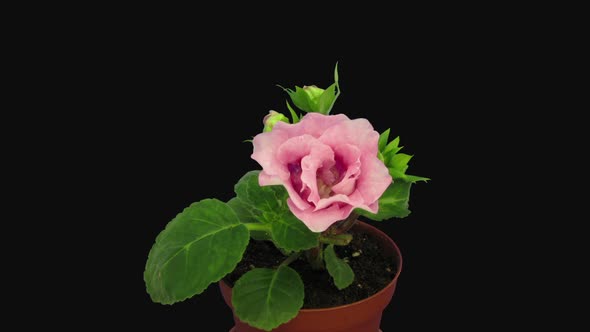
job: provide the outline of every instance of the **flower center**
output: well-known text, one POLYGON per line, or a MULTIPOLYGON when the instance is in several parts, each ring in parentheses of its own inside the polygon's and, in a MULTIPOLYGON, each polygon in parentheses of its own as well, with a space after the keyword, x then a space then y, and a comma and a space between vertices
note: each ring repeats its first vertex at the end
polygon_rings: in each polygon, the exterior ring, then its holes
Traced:
MULTIPOLYGON (((340 157, 336 155, 333 161, 326 162, 326 167, 323 166, 317 169, 316 176, 316 181, 318 193, 320 198, 328 198, 334 195, 335 193, 332 189, 332 187, 340 182, 346 173, 346 167, 340 157)), ((302 172, 301 159, 287 164, 290 175, 290 181, 295 191, 298 192, 300 197, 308 202, 312 203, 309 198, 311 190, 301 179, 302 172)))

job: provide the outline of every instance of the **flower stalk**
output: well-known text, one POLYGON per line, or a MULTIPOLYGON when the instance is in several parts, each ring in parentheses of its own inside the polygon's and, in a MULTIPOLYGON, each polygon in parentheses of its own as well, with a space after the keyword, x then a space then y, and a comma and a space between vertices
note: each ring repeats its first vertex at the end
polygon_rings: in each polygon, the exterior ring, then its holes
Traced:
POLYGON ((358 213, 354 212, 352 212, 347 218, 341 221, 334 224, 324 232, 327 236, 342 234, 348 232, 356 223, 358 219, 359 215, 358 213))
POLYGON ((279 266, 288 265, 296 260, 301 256, 302 252, 300 251, 293 253, 283 261, 279 266))
POLYGON ((352 241, 353 237, 351 234, 340 234, 336 235, 324 235, 320 236, 319 241, 324 244, 331 244, 339 246, 343 246, 347 245, 352 241))
POLYGON ((317 247, 310 249, 306 251, 306 257, 311 266, 313 270, 321 270, 325 269, 323 255, 323 244, 320 243, 317 247))

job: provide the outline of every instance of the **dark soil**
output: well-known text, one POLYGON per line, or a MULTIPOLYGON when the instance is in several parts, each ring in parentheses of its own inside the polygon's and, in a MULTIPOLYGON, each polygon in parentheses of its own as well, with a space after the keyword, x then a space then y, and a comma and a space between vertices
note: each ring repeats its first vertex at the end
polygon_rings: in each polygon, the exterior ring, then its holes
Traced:
MULTIPOLYGON (((385 287, 394 278, 397 268, 392 259, 382 255, 382 250, 378 242, 372 239, 371 235, 364 233, 352 233, 355 239, 347 246, 335 246, 338 257, 347 260, 355 274, 355 280, 350 286, 342 290, 338 290, 334 285, 328 271, 314 271, 303 257, 288 265, 299 273, 305 286, 305 296, 303 308, 307 309, 332 307, 351 303, 362 300, 376 293, 385 287), (361 253, 357 256, 353 257, 354 252, 361 253)), ((245 273, 254 268, 270 268, 278 266, 286 258, 271 242, 251 240, 242 260, 233 272, 224 279, 231 287, 245 273)))

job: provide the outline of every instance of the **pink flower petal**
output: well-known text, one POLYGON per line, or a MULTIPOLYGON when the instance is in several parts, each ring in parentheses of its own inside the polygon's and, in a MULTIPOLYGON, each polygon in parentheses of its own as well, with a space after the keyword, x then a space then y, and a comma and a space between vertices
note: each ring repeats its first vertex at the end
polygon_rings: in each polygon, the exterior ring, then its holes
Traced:
POLYGON ((345 114, 329 115, 325 115, 318 113, 307 113, 298 124, 288 124, 284 122, 277 122, 273 128, 273 131, 278 129, 288 133, 289 137, 293 137, 307 134, 317 138, 321 136, 327 129, 339 123, 350 121, 350 120, 345 114))
POLYGON ((299 219, 313 232, 322 232, 335 222, 347 218, 350 214, 352 210, 352 206, 349 205, 341 207, 335 204, 319 211, 313 211, 313 209, 302 210, 293 205, 292 201, 289 199, 287 202, 291 211, 299 219))
POLYGON ((318 138, 323 142, 333 147, 345 144, 350 144, 359 148, 363 154, 373 155, 377 156, 378 150, 379 133, 376 132, 368 120, 362 118, 341 122, 329 128, 318 138))
POLYGON ((317 196, 319 200, 316 176, 316 169, 321 166, 324 159, 333 160, 333 153, 330 147, 325 145, 311 135, 306 134, 287 139, 279 148, 277 153, 277 157, 278 162, 292 168, 290 171, 291 176, 289 181, 285 181, 284 184, 295 204, 301 209, 308 208, 310 205, 306 202, 317 196), (294 174, 295 170, 299 171, 302 173, 294 174), (305 192, 307 196, 301 194, 305 192))
POLYGON ((361 153, 358 147, 348 144, 342 144, 334 147, 335 154, 337 159, 341 160, 341 163, 346 167, 346 171, 339 183, 332 186, 332 190, 334 193, 348 195, 352 193, 356 186, 356 179, 360 174, 361 164, 360 159, 361 153))
POLYGON ((276 159, 276 152, 280 146, 288 137, 288 133, 278 130, 274 130, 269 132, 259 134, 254 137, 253 142, 253 151, 251 158, 257 161, 263 168, 263 169, 268 176, 277 176, 283 179, 288 178, 289 174, 288 172, 280 162, 276 159))
POLYGON ((392 178, 389 174, 387 167, 375 156, 363 156, 361 159, 362 171, 357 181, 357 189, 363 197, 364 202, 370 204, 377 201, 392 182, 392 178))

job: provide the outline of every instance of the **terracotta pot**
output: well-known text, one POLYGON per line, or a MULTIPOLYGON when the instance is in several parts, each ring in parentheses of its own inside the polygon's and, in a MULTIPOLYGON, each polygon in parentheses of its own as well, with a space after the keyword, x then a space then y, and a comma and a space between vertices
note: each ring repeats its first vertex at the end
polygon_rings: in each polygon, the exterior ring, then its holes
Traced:
MULTIPOLYGON (((323 309, 302 309, 295 318, 272 331, 279 332, 378 332, 383 311, 389 303, 393 295, 402 266, 402 258, 399 249, 390 237, 378 229, 363 222, 359 222, 354 226, 355 230, 372 234, 381 243, 384 250, 384 255, 392 257, 397 266, 397 272, 392 281, 382 290, 368 298, 351 304, 323 309)), ((254 328, 240 321, 234 313, 235 327, 229 332, 263 332, 263 330, 254 328)), ((231 288, 222 280, 219 284, 225 303, 233 310, 231 302, 231 288)))

